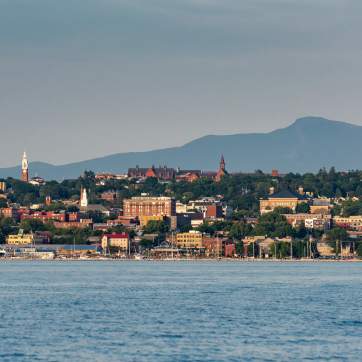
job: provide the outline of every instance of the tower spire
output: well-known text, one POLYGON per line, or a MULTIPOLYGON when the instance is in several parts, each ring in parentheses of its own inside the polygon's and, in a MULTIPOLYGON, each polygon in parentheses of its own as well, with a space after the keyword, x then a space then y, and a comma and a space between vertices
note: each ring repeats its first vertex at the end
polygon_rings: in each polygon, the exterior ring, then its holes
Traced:
POLYGON ((223 176, 225 176, 227 173, 225 163, 224 157, 225 156, 221 155, 220 163, 219 165, 219 169, 216 174, 215 179, 216 182, 220 182, 223 176))
POLYGON ((81 208, 86 208, 88 205, 88 199, 87 192, 86 187, 85 189, 82 185, 81 187, 80 198, 80 204, 81 208))
POLYGON ((25 182, 28 182, 29 180, 29 170, 27 156, 26 152, 24 149, 22 160, 21 180, 25 182))
POLYGON ((225 166, 225 162, 223 154, 221 155, 220 166, 220 170, 224 170, 224 172, 226 168, 225 166))

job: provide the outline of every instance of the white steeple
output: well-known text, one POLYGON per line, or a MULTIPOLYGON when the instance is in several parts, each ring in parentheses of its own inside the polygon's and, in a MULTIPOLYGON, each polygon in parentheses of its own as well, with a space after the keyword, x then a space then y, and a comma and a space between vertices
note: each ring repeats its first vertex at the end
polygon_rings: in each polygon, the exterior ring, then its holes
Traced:
POLYGON ((87 207, 88 205, 88 201, 87 192, 86 188, 81 187, 83 188, 81 188, 80 205, 82 207, 87 207))

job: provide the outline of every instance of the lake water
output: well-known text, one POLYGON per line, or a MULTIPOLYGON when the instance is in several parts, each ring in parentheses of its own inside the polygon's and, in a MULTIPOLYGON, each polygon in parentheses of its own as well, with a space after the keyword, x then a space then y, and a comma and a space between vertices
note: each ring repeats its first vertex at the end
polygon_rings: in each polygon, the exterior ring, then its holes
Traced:
POLYGON ((199 262, 154 262, 98 261, 64 262, 0 261, 0 361, 213 361, 310 360, 362 360, 362 263, 355 263, 199 262))

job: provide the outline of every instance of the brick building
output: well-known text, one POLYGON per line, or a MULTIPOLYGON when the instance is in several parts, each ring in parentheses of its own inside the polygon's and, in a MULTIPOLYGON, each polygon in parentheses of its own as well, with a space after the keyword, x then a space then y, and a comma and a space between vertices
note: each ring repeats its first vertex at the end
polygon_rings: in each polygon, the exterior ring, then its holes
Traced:
POLYGON ((176 174, 176 170, 172 168, 168 168, 167 166, 161 166, 157 168, 153 166, 149 168, 141 168, 137 166, 134 168, 130 168, 128 171, 128 176, 129 178, 133 178, 144 179, 149 177, 153 177, 157 178, 161 180, 172 180, 175 178, 176 174))
POLYGON ((221 204, 219 203, 217 204, 215 204, 207 205, 204 214, 205 219, 219 219, 223 218, 223 209, 221 204))
POLYGON ((176 203, 174 198, 168 197, 154 197, 143 196, 139 197, 133 197, 130 199, 125 199, 123 202, 123 216, 129 218, 140 218, 146 216, 161 216, 170 217, 176 215, 176 203))
POLYGON ((103 200, 113 203, 118 201, 119 199, 119 192, 111 190, 109 190, 101 193, 100 198, 103 200))

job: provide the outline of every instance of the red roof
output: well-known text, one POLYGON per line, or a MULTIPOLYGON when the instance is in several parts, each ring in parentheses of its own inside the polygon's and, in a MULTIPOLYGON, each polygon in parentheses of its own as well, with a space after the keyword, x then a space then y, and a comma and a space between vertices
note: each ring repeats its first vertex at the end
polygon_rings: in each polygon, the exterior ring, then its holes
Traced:
POLYGON ((107 234, 103 235, 106 236, 108 238, 128 238, 128 234, 126 233, 115 233, 111 234, 107 234))

